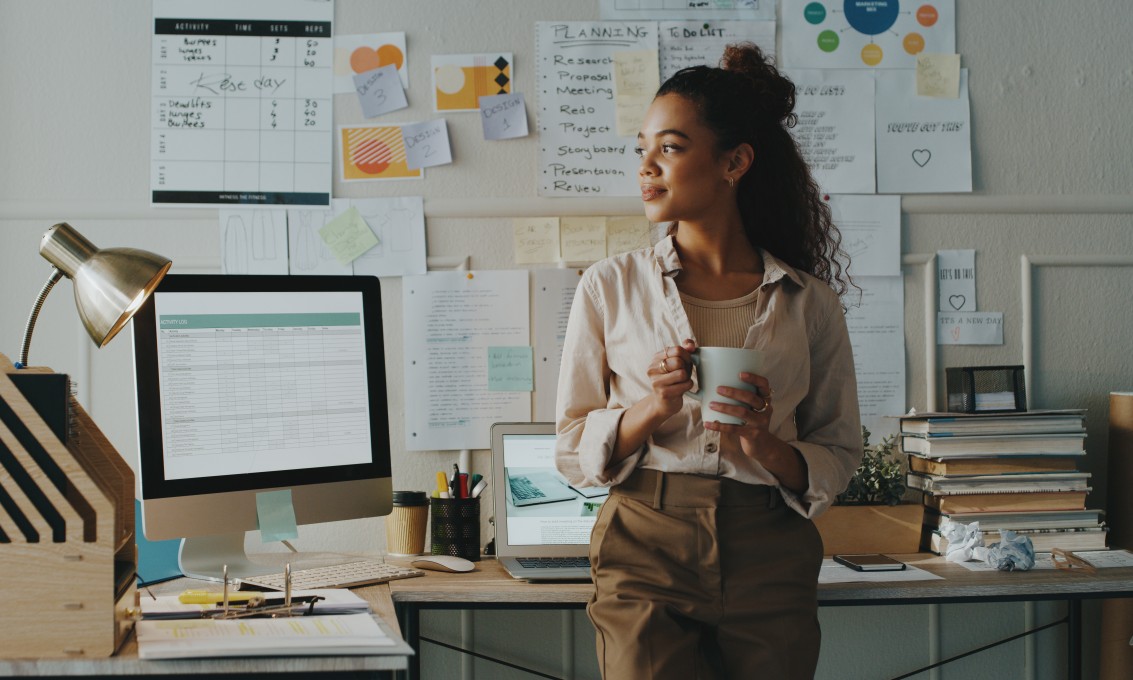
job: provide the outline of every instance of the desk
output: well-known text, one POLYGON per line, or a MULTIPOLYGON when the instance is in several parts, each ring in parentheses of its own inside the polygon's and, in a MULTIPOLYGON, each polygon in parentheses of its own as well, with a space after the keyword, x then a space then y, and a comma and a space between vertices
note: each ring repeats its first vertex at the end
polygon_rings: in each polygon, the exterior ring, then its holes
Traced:
MULTIPOLYGON (((1133 568, 1098 569, 1094 575, 1050 570, 1019 572, 971 571, 933 554, 896 555, 904 562, 943 577, 931 581, 819 584, 818 594, 820 606, 850 606, 1058 600, 1068 603, 1068 678, 1081 678, 1081 603, 1083 599, 1133 597, 1133 568)), ((409 677, 414 680, 419 677, 420 611, 428 609, 576 609, 585 607, 593 589, 590 583, 531 583, 512 579, 494 558, 478 561, 476 571, 465 574, 430 572, 425 577, 391 581, 389 587, 405 639, 419 654, 409 660, 409 677)))
MULTIPOLYGON (((136 639, 132 633, 115 654, 106 658, 0 660, 0 676, 116 676, 222 675, 226 677, 244 674, 287 674, 304 673, 310 677, 334 674, 346 677, 392 677, 394 671, 407 669, 407 657, 402 655, 265 657, 197 659, 142 660, 138 658, 136 639)), ((393 632, 400 633, 388 585, 383 584, 355 590, 370 603, 373 611, 393 632)), ((150 586, 154 594, 175 594, 189 588, 200 588, 204 582, 182 578, 150 586)), ((143 589, 140 596, 148 597, 143 589)))

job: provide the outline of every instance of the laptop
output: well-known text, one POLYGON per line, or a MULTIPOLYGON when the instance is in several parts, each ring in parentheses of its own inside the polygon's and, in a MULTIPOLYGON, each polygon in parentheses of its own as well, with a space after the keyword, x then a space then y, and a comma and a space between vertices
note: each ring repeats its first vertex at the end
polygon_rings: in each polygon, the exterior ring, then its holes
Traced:
POLYGON ((530 580, 590 580, 589 549, 590 534, 599 508, 606 498, 608 489, 572 488, 557 470, 554 463, 555 432, 554 423, 495 423, 491 429, 492 465, 492 495, 496 551, 499 562, 513 577, 530 580))

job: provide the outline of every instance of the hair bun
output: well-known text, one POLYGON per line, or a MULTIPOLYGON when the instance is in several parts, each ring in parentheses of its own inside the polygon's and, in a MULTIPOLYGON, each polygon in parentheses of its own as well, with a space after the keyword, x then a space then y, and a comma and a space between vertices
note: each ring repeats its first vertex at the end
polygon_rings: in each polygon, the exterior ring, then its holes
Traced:
POLYGON ((794 125, 795 85, 777 70, 772 63, 773 57, 764 54, 758 46, 750 42, 727 44, 720 62, 720 68, 746 78, 751 83, 756 106, 766 115, 783 124, 790 126, 794 125))

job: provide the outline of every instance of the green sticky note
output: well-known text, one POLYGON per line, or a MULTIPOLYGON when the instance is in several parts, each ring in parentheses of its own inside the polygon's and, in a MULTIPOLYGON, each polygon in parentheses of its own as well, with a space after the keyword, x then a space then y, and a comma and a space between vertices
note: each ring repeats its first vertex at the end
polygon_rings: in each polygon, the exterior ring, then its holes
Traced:
POLYGON ((351 207, 319 229, 319 235, 342 265, 348 265, 371 248, 379 244, 379 240, 355 207, 351 207))
POLYGON ((257 512, 257 527, 260 531, 264 543, 298 538, 297 524, 290 489, 284 489, 270 492, 260 492, 256 494, 257 512))
POLYGON ((529 392, 533 390, 533 349, 529 346, 499 346, 488 348, 488 391, 525 391, 529 392))

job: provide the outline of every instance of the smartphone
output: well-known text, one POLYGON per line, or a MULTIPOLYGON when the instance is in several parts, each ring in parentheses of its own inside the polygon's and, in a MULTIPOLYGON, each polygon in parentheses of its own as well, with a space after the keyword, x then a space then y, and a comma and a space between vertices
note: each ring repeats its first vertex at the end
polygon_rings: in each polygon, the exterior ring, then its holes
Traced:
POLYGON ((890 571, 905 570, 906 564, 883 554, 871 553, 873 554, 837 554, 833 556, 834 561, 858 571, 890 571))

